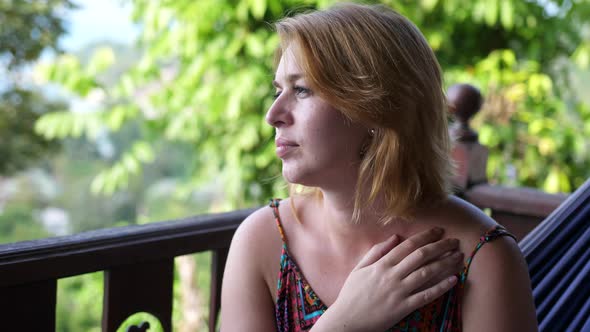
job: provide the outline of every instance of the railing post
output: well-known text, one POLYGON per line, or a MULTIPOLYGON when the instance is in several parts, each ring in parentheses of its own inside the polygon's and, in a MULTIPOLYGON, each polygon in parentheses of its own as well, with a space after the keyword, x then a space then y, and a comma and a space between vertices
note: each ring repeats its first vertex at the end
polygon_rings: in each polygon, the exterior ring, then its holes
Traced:
POLYGON ((223 275, 228 254, 230 248, 224 248, 212 251, 211 270, 210 298, 209 313, 209 323, 208 321, 209 332, 214 332, 216 328, 221 302, 221 290, 223 275))
POLYGON ((5 331, 43 331, 50 332, 55 331, 56 299, 56 288, 57 282, 54 278, 50 280, 42 281, 0 288, 0 323, 0 330, 5 331))
POLYGON ((172 332, 171 320, 172 314, 174 263, 173 258, 149 262, 143 262, 131 265, 121 266, 105 271, 104 296, 102 328, 102 332, 115 332, 125 319, 137 312, 147 312, 158 318, 165 332, 172 332))
POLYGON ((461 194, 474 185, 487 182, 486 169, 487 165, 488 149, 478 142, 478 134, 470 127, 469 122, 472 116, 479 112, 482 105, 483 99, 479 90, 471 85, 465 84, 456 84, 449 88, 447 95, 449 111, 454 117, 456 121, 449 128, 450 134, 453 140, 452 157, 456 165, 456 172, 453 182, 456 191, 461 194))

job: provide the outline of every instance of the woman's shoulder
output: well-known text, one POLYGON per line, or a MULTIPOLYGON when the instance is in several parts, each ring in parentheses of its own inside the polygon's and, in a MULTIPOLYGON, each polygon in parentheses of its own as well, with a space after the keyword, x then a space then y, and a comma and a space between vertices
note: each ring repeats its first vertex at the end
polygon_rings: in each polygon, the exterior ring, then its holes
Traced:
POLYGON ((498 261, 502 260, 504 255, 513 255, 518 253, 519 251, 516 241, 511 237, 507 236, 509 231, 496 231, 500 225, 476 206, 457 197, 451 196, 444 202, 435 208, 431 216, 440 222, 445 229, 448 237, 458 238, 461 242, 461 249, 467 257, 475 252, 476 247, 480 249, 477 253, 478 259, 485 260, 498 261))
POLYGON ((463 302, 463 326, 465 330, 494 331, 534 331, 534 308, 532 301, 530 281, 526 262, 515 240, 503 231, 492 231, 501 226, 475 206, 457 197, 451 197, 437 208, 447 231, 447 237, 457 237, 461 242, 461 249, 466 256, 465 287, 463 302))
POLYGON ((467 233, 481 233, 492 228, 498 224, 480 209, 468 202, 455 196, 449 196, 445 201, 440 204, 434 209, 435 214, 445 219, 444 222, 452 228, 456 228, 457 231, 463 231, 467 233))
MULTIPOLYGON (((264 278, 269 287, 273 290, 276 277, 276 269, 279 265, 282 245, 281 233, 279 229, 275 212, 270 204, 256 210, 247 217, 240 225, 236 231, 232 240, 232 250, 241 252, 241 264, 248 265, 257 270, 264 278)), ((282 206, 288 204, 288 200, 282 200, 279 205, 280 213, 284 211, 282 206)))
POLYGON ((277 228, 277 224, 275 214, 271 205, 266 205, 256 210, 247 217, 239 226, 234 235, 232 242, 237 242, 246 247, 245 249, 250 250, 257 254, 266 252, 272 248, 280 248, 281 239, 280 238, 280 234, 277 228))
POLYGON ((498 331, 534 331, 533 326, 535 322, 527 264, 517 243, 503 228, 498 229, 499 224, 476 207, 460 198, 452 197, 445 204, 444 208, 446 221, 449 226, 449 235, 460 239, 467 261, 467 265, 463 303, 463 324, 465 330, 498 331), (511 311, 504 309, 513 306, 519 307, 511 311), (518 324, 514 323, 518 319, 518 324))
POLYGON ((451 231, 468 242, 472 242, 474 249, 481 243, 481 248, 486 247, 494 250, 482 250, 478 255, 487 256, 494 259, 502 259, 502 256, 508 254, 520 254, 517 243, 509 231, 478 208, 470 203, 456 197, 451 197, 446 204, 448 222, 450 226, 451 231))
MULTIPOLYGON (((285 199, 272 199, 270 203, 256 210, 252 213, 241 223, 235 235, 247 237, 253 237, 276 240, 277 236, 280 240, 280 235, 279 228, 285 223, 284 220, 288 220, 290 216, 289 215, 288 207, 290 203, 290 198, 285 199)), ((278 241, 270 241, 274 243, 278 241)))
POLYGON ((274 221, 272 208, 268 206, 259 209, 250 214, 240 225, 233 236, 224 273, 222 287, 222 325, 225 329, 234 330, 239 327, 249 331, 267 330, 274 325, 273 306, 273 298, 276 287, 276 272, 279 265, 281 252, 281 240, 274 221))

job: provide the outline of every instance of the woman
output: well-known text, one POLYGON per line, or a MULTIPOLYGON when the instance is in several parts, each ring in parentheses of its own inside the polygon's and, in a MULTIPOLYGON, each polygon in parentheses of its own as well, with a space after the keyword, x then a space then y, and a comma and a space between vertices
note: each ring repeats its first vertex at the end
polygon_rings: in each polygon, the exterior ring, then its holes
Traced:
POLYGON ((276 153, 282 161, 282 173, 287 182, 308 188, 283 201, 273 200, 270 207, 260 209, 245 220, 233 238, 225 272, 222 294, 221 331, 520 331, 536 331, 536 322, 526 265, 515 242, 504 229, 473 206, 448 194, 451 169, 445 105, 440 69, 433 53, 417 28, 402 16, 385 7, 348 4, 284 19, 276 24, 281 43, 278 53, 280 59, 275 75, 276 99, 266 115, 266 121, 276 129, 276 153))

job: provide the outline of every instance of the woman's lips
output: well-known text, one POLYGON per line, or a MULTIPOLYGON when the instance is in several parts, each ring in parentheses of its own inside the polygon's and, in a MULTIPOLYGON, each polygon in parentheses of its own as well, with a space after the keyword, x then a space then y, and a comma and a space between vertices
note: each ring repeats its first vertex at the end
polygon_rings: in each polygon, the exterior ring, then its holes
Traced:
POLYGON ((298 145, 292 141, 282 138, 278 138, 275 140, 276 148, 276 153, 279 158, 283 158, 284 157, 295 149, 300 146, 298 145))

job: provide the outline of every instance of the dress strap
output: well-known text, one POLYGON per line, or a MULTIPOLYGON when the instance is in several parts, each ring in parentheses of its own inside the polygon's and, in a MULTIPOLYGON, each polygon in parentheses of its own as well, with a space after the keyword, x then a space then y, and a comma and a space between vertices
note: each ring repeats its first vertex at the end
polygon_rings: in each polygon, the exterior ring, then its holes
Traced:
POLYGON ((272 198, 274 199, 270 199, 270 203, 269 205, 273 212, 274 217, 284 246, 286 246, 287 243, 285 234, 282 225, 282 223, 279 211, 279 206, 281 199, 280 199, 272 198))
POLYGON ((478 243, 468 258, 466 262, 463 270, 460 276, 460 282, 462 286, 466 279, 473 259, 475 255, 481 248, 484 244, 492 241, 502 236, 508 236, 512 237, 516 241, 517 241, 515 236, 506 230, 506 228, 501 225, 495 225, 492 229, 488 230, 485 234, 481 236, 478 243))

